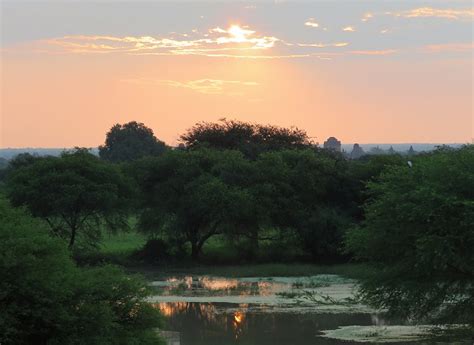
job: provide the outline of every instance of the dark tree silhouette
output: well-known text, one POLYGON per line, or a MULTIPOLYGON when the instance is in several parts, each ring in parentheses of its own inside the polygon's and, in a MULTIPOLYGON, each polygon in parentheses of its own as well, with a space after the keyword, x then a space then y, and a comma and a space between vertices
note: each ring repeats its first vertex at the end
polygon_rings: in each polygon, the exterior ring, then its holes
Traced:
POLYGON ((474 146, 470 145, 457 150, 438 150, 432 153, 413 157, 412 165, 395 165, 383 172, 377 180, 369 182, 369 199, 365 206, 365 220, 347 235, 347 246, 361 258, 368 260, 375 269, 362 284, 362 296, 370 303, 400 316, 423 322, 430 318, 439 323, 460 323, 474 325, 474 223, 474 146))
POLYGON ((26 206, 32 215, 43 219, 47 222, 54 234, 68 241, 69 247, 73 247, 79 237, 85 244, 95 244, 100 238, 102 225, 113 231, 126 227, 126 213, 127 199, 130 192, 128 183, 116 167, 99 160, 99 158, 89 153, 84 148, 71 152, 66 152, 60 157, 47 157, 35 160, 34 162, 16 169, 7 177, 7 189, 9 198, 14 206, 26 206))
POLYGON ((224 119, 217 123, 202 122, 197 124, 191 128, 184 134, 180 138, 183 144, 188 148, 193 148, 205 146, 216 149, 239 150, 247 157, 254 158, 263 152, 281 150, 285 149, 306 148, 310 147, 312 143, 306 133, 306 132, 297 128, 285 128, 269 125, 264 125, 224 119))
POLYGON ((99 154, 102 159, 114 162, 131 161, 146 156, 154 156, 162 154, 166 149, 166 145, 155 137, 153 131, 142 123, 133 121, 122 125, 118 124, 114 125, 106 135, 105 144, 99 147, 99 154))

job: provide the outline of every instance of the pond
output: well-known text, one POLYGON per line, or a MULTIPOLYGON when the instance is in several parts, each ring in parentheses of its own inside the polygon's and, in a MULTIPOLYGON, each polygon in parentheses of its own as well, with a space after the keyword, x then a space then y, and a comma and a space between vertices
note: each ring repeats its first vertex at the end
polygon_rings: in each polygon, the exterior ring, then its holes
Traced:
MULTIPOLYGON (((230 345, 235 344, 258 345, 361 344, 347 339, 347 330, 371 340, 398 340, 397 344, 408 344, 420 329, 396 329, 396 334, 390 334, 390 327, 382 315, 364 305, 358 304, 354 298, 357 282, 335 275, 319 275, 310 277, 280 277, 234 278, 203 276, 179 276, 169 277, 151 283, 157 294, 149 300, 165 315, 166 322, 163 334, 169 345, 230 345), (343 340, 328 338, 323 331, 337 330, 335 337, 343 340), (350 326, 365 326, 355 328, 350 326), (379 337, 382 332, 385 337, 379 337)), ((426 342, 416 342, 421 345, 426 342)))

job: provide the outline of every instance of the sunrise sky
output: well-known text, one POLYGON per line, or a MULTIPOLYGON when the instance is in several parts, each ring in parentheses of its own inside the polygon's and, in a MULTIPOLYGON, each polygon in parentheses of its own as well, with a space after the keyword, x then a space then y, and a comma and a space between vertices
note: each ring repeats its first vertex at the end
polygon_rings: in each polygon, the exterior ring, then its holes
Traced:
POLYGON ((185 2, 127 1, 72 1, 30 2, 1 1, 2 40, 1 45, 1 114, 0 147, 49 147, 96 146, 103 143, 106 131, 114 124, 137 120, 152 128, 158 138, 172 145, 176 144, 179 135, 198 121, 215 121, 222 118, 300 127, 321 143, 329 136, 335 136, 346 143, 471 142, 473 135, 473 30, 474 12, 471 1, 319 1, 303 2, 281 1, 242 2, 230 1, 185 2))

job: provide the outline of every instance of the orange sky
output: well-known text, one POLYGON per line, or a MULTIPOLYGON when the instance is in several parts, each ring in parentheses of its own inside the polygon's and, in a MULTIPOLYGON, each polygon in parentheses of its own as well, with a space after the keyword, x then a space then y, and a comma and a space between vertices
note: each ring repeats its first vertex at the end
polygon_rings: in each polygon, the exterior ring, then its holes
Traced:
POLYGON ((136 120, 152 128, 157 136, 169 144, 175 144, 179 135, 198 121, 216 121, 225 118, 303 128, 320 143, 330 136, 335 136, 346 143, 469 142, 473 136, 472 89, 473 72, 472 42, 454 44, 449 42, 429 46, 427 40, 418 46, 402 47, 398 45, 376 47, 354 46, 349 37, 346 47, 342 43, 346 38, 327 40, 324 47, 313 48, 300 45, 297 52, 293 41, 285 41, 269 32, 261 32, 249 25, 243 32, 229 33, 230 24, 193 40, 184 37, 164 45, 173 44, 178 51, 170 53, 146 46, 148 39, 133 43, 133 49, 139 48, 140 54, 130 53, 128 40, 103 38, 90 44, 89 38, 68 38, 52 42, 51 37, 12 43, 3 48, 2 55, 1 109, 2 113, 0 147, 65 147, 80 146, 93 147, 103 143, 105 133, 113 124, 136 120), (197 52, 179 50, 185 43, 201 50, 197 52), (207 42, 214 33, 217 42, 207 42), (231 56, 208 56, 225 53, 231 56), (153 55, 143 53, 153 51, 153 55))

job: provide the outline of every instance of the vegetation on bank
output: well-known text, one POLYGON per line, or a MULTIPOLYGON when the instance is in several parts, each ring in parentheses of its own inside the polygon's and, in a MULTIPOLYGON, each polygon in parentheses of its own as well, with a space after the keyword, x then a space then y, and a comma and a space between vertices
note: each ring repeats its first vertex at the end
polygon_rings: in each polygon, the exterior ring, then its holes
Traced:
POLYGON ((361 263, 349 263, 329 265, 322 265, 307 263, 271 263, 235 265, 185 264, 180 263, 163 266, 151 266, 141 265, 128 267, 133 272, 137 272, 142 274, 149 279, 156 280, 163 277, 186 275, 197 276, 205 275, 236 278, 253 277, 300 277, 331 274, 353 279, 363 279, 369 276, 370 272, 370 268, 365 264, 361 263))
POLYGON ((411 319, 420 320, 428 317, 442 323, 468 323, 474 326, 474 145, 457 150, 444 149, 414 160, 412 166, 398 166, 385 171, 376 182, 370 182, 368 186, 369 201, 365 205, 365 219, 353 230, 346 235, 348 247, 358 258, 368 260, 377 272, 365 280, 362 289, 365 300, 380 308, 388 309, 391 313, 411 319))
POLYGON ((156 329, 162 323, 159 313, 145 300, 149 293, 147 285, 144 281, 136 277, 130 277, 116 267, 108 266, 89 268, 80 268, 76 266, 63 242, 50 236, 43 223, 31 218, 21 210, 13 209, 4 199, 0 199, 0 278, 0 343, 6 345, 41 344, 81 345, 98 345, 163 344, 157 335, 156 329))

